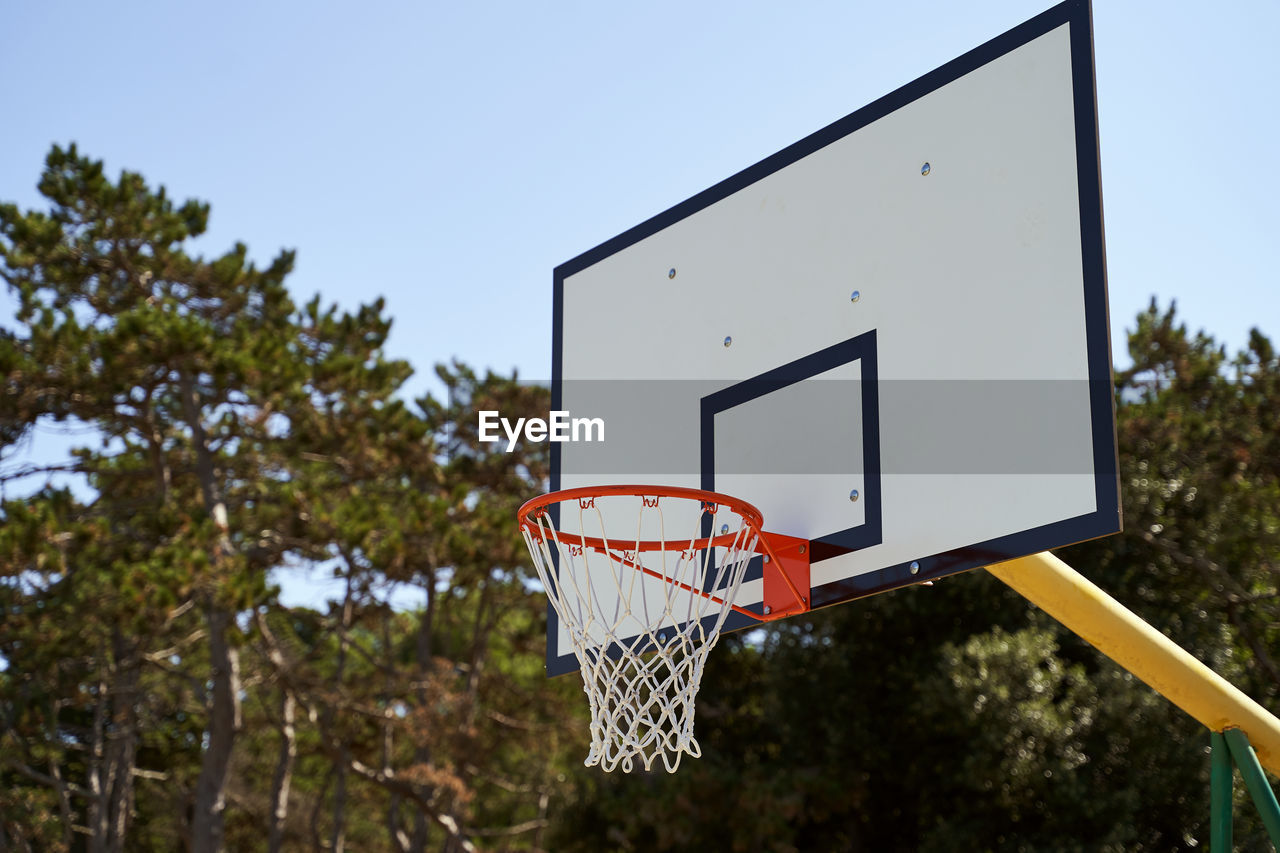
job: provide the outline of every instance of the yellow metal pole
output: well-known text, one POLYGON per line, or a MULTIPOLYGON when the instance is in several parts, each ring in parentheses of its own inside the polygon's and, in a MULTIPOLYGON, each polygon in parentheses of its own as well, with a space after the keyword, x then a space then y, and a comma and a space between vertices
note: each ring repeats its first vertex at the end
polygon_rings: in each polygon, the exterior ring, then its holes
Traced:
POLYGON ((1263 767, 1280 776, 1280 721, 1267 710, 1181 648, 1055 556, 1045 552, 987 567, 988 571, 1216 733, 1235 726, 1246 733, 1263 767))

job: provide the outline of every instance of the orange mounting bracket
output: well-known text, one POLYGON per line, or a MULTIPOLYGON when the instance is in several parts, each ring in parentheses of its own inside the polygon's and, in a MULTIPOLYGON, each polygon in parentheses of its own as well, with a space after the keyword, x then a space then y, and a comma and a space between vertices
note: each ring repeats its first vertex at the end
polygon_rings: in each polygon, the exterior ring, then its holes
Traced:
POLYGON ((756 616, 763 621, 772 621, 806 612, 811 609, 810 552, 810 541, 806 539, 761 531, 756 552, 764 555, 763 583, 763 616, 756 616))

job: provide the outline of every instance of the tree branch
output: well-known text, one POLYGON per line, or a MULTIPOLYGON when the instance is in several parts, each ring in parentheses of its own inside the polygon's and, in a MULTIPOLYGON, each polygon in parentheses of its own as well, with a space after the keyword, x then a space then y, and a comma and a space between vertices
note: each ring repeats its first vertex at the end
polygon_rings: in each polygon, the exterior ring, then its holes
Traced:
POLYGON ((514 729, 533 732, 553 730, 559 728, 559 723, 536 724, 523 721, 513 718, 493 709, 489 709, 485 713, 488 718, 506 727, 514 729))
POLYGON ((7 482, 41 474, 66 473, 84 473, 79 461, 48 465, 28 465, 9 472, 0 472, 0 482, 7 482))
MULTIPOLYGON (((448 833, 451 839, 459 848, 467 853, 476 853, 476 848, 465 835, 463 830, 452 816, 438 813, 431 804, 430 799, 421 792, 418 785, 396 778, 393 771, 370 768, 354 757, 347 756, 346 766, 354 773, 387 789, 398 793, 417 804, 422 812, 448 833)), ((335 757, 339 751, 328 743, 326 738, 326 743, 321 749, 335 757)))
POLYGON ((513 836, 548 826, 548 820, 541 818, 535 818, 523 823, 498 829, 486 829, 468 828, 467 832, 471 835, 483 837, 506 836, 513 836))
POLYGON ((1211 587, 1217 582, 1223 582, 1224 586, 1230 585, 1231 590, 1224 589, 1223 594, 1226 599, 1228 618, 1249 647, 1255 658, 1275 684, 1280 685, 1280 669, 1270 655, 1265 645, 1260 642, 1238 613, 1239 604, 1249 604, 1259 599, 1247 592, 1228 572, 1215 562, 1206 558, 1186 554, 1173 543, 1157 537, 1149 531, 1144 531, 1140 534, 1144 540, 1162 551, 1181 564, 1190 566, 1197 570, 1211 587))
POLYGON ((520 785, 491 773, 486 772, 481 768, 473 764, 466 764, 463 769, 476 778, 490 783, 510 793, 532 793, 538 789, 531 785, 520 785))
POLYGON ((165 772, 153 771, 135 767, 131 771, 133 776, 157 781, 168 781, 171 775, 165 772))
POLYGON ((96 795, 91 791, 77 784, 54 778, 12 758, 5 757, 3 761, 4 766, 38 783, 74 794, 87 799, 93 799, 96 795))

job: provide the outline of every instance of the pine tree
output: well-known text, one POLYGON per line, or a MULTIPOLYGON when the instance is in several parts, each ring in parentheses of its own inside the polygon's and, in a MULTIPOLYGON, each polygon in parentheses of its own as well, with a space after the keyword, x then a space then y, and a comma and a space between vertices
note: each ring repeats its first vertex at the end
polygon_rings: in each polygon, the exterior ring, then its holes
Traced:
POLYGON ((456 365, 439 371, 450 397, 404 402, 409 366, 383 355, 390 324, 380 300, 347 313, 313 300, 297 308, 285 288, 292 252, 259 270, 242 245, 213 260, 192 255, 189 242, 205 231, 210 208, 193 200, 178 205, 130 171, 112 180, 73 147, 52 150, 39 185, 49 211, 0 206, 0 273, 19 304, 15 323, 0 326, 0 463, 0 485, 25 473, 72 476, 0 505, 0 760, 0 846, 73 849, 85 831, 92 851, 317 847, 470 850, 490 839, 509 848, 539 846, 562 781, 565 753, 559 733, 577 717, 580 695, 564 683, 547 685, 541 665, 546 612, 514 521, 515 506, 544 487, 546 447, 521 447, 514 453, 477 441, 475 409, 496 407, 513 416, 546 414, 547 389, 456 365), (333 569, 345 592, 328 610, 281 606, 272 578, 299 565, 333 569), (87 439, 65 463, 22 462, 22 448, 33 431, 51 422, 75 426, 87 439), (389 591, 414 589, 422 609, 399 611, 389 591))
MULTIPOLYGON (((141 664, 176 667, 193 689, 194 713, 201 721, 198 773, 188 790, 192 850, 221 849, 229 768, 242 724, 241 648, 245 638, 236 617, 268 602, 267 572, 292 553, 305 559, 324 553, 324 544, 307 535, 307 482, 290 435, 292 424, 313 419, 329 398, 356 399, 382 374, 407 375, 408 366, 385 361, 377 350, 386 325, 378 303, 350 318, 314 305, 298 312, 284 285, 294 254, 284 250, 263 270, 252 263, 243 244, 212 260, 188 254, 187 242, 205 232, 210 207, 194 200, 176 204, 136 173, 122 172, 116 181, 73 147, 52 149, 38 186, 50 210, 22 212, 12 205, 0 206, 0 258, 4 279, 19 301, 17 328, 0 339, 0 361, 15 404, 0 414, 0 429, 11 444, 47 420, 87 425, 100 440, 100 447, 79 449, 68 467, 84 477, 96 496, 73 513, 76 525, 92 531, 94 555, 49 577, 41 593, 82 582, 89 564, 137 614, 138 639, 123 643, 105 667, 125 679, 141 664), (150 636, 182 621, 199 648, 175 648, 163 661, 154 657, 169 637, 150 636)), ((20 607, 43 608, 39 595, 25 595, 30 567, 22 554, 4 568, 20 607)), ((127 787, 133 778, 126 760, 114 777, 127 787)), ((124 829, 107 837, 118 847, 124 829)), ((57 500, 46 492, 35 505, 57 500)))

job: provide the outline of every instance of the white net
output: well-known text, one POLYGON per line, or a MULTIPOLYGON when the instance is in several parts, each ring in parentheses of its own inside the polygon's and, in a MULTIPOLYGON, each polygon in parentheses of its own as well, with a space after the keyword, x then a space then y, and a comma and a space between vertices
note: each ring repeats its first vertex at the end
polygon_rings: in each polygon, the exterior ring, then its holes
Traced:
POLYGON ((684 753, 696 758, 701 752, 694 735, 694 706, 707 655, 715 645, 760 537, 758 523, 726 504, 670 494, 645 495, 638 492, 551 500, 522 519, 522 531, 536 568, 581 667, 584 689, 590 701, 592 743, 585 765, 629 772, 639 763, 648 771, 660 757, 667 772, 675 772, 684 753))

